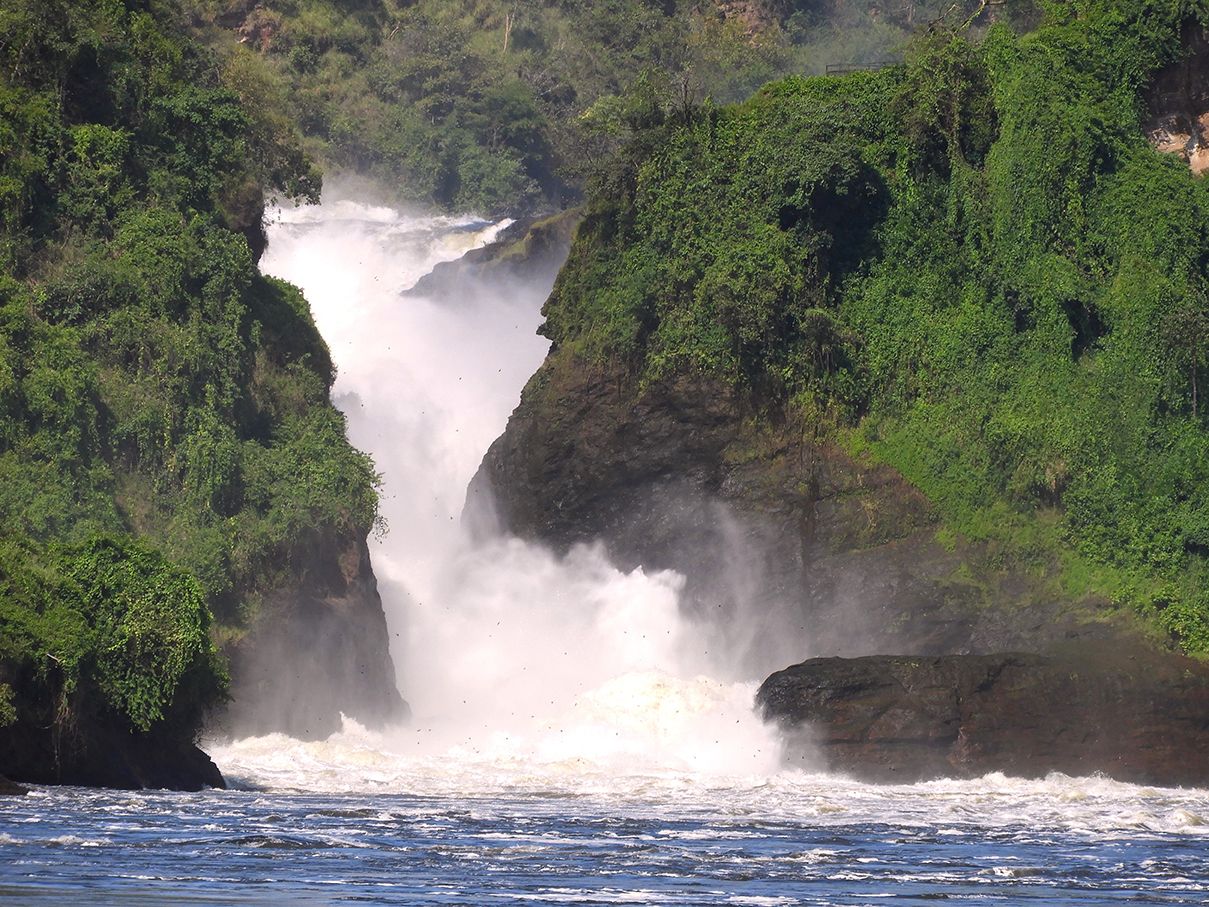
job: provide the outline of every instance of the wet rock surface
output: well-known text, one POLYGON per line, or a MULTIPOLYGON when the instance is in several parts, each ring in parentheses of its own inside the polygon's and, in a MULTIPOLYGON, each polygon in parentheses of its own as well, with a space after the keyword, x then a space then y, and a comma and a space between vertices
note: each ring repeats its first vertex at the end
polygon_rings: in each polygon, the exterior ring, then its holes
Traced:
POLYGON ((601 541, 622 568, 673 569, 685 575, 684 606, 715 623, 741 650, 736 668, 756 676, 811 655, 989 653, 1017 649, 1034 651, 1071 640, 1110 639, 1138 632, 1134 618, 1104 601, 1055 597, 1047 577, 979 567, 987 553, 959 540, 941 540, 931 503, 890 467, 856 458, 836 442, 829 426, 799 414, 761 410, 723 382, 685 377, 641 388, 635 387, 623 365, 586 364, 556 352, 532 379, 505 432, 490 448, 469 490, 466 517, 486 532, 503 530, 565 550, 574 544, 601 541))
POLYGON ((506 288, 510 284, 551 281, 566 258, 576 228, 582 217, 582 209, 570 209, 546 218, 525 218, 515 222, 500 233, 495 242, 469 252, 453 261, 439 263, 404 294, 453 301, 465 294, 485 286, 506 288))
MULTIPOLYGON (((24 783, 116 788, 137 790, 146 788, 196 791, 205 788, 226 788, 225 780, 211 758, 184 735, 162 730, 145 734, 135 733, 83 716, 63 727, 38 727, 28 723, 0 731, 0 763, 9 779, 24 783)), ((21 789, 5 791, 0 784, 0 793, 20 793, 21 789)))
POLYGON ((1165 785, 1209 785, 1209 666, 1172 654, 1117 645, 1075 644, 1042 655, 1020 653, 930 657, 875 656, 851 659, 818 657, 770 675, 757 694, 758 707, 786 731, 786 762, 881 782, 909 782, 941 777, 975 777, 991 772, 1037 778, 1054 771, 1081 776, 1099 772, 1120 781, 1165 785))
POLYGON ((247 635, 226 648, 232 682, 230 706, 210 724, 213 731, 241 736, 280 732, 304 740, 323 739, 342 728, 342 715, 375 727, 405 720, 411 712, 397 689, 385 617, 365 539, 350 536, 337 539, 315 536, 293 553, 299 565, 295 580, 282 586, 260 609, 258 620, 247 635))

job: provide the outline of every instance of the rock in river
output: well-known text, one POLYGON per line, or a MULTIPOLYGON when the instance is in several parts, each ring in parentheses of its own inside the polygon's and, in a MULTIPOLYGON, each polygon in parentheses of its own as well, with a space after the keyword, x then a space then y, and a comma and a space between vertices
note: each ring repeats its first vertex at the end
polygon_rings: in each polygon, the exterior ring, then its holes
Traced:
POLYGON ((869 780, 909 782, 939 777, 974 777, 995 771, 1036 778, 1055 771, 1077 776, 1099 772, 1121 781, 1150 784, 1209 785, 1209 666, 1171 653, 1082 643, 1044 654, 949 655, 937 657, 880 656, 812 659, 771 675, 760 688, 756 699, 766 718, 778 721, 787 733, 787 759, 869 780))

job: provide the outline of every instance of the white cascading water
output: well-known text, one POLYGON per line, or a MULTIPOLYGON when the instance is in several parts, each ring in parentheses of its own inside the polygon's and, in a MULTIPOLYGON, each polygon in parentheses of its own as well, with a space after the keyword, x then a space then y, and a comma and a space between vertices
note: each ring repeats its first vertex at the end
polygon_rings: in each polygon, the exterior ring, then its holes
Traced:
POLYGON ((775 733, 751 712, 755 682, 722 682, 721 653, 709 654, 710 636, 679 613, 680 575, 617 571, 598 547, 581 547, 562 559, 538 546, 509 538, 474 544, 459 521, 467 486, 488 446, 501 432, 525 382, 541 363, 548 343, 535 334, 549 285, 480 289, 453 300, 400 295, 435 265, 491 241, 503 226, 468 218, 412 216, 347 201, 278 212, 270 227, 270 245, 261 268, 303 288, 339 370, 332 397, 347 416, 351 442, 372 454, 383 477, 382 510, 390 531, 370 544, 402 690, 414 713, 407 727, 371 734, 348 720, 343 732, 320 744, 274 737, 238 741, 212 751, 228 778, 273 786, 337 790, 429 787, 483 791, 505 786, 597 784, 602 776, 625 786, 634 775, 764 778, 778 770, 775 733))
MULTIPOLYGON (((435 265, 491 240, 501 227, 467 218, 408 217, 391 210, 346 202, 281 212, 263 268, 303 287, 340 370, 333 395, 348 417, 352 442, 372 454, 384 478, 382 506, 390 534, 371 543, 401 688, 415 715, 407 726, 372 733, 351 721, 325 742, 303 742, 272 734, 208 748, 229 781, 268 789, 432 797, 454 804, 589 802, 604 812, 723 817, 726 823, 888 824, 899 829, 943 827, 939 834, 967 835, 971 829, 1046 829, 1040 836, 1071 835, 1130 843, 1140 832, 1203 839, 1208 833, 1205 791, 1153 789, 1098 777, 1022 780, 995 773, 982 778, 881 786, 780 765, 780 742, 751 712, 756 679, 735 683, 715 637, 681 616, 678 605, 681 576, 620 572, 595 547, 577 549, 564 559, 513 538, 474 545, 459 523, 467 484, 545 353, 546 343, 534 334, 548 285, 484 291, 441 302, 399 294, 435 265)), ((801 858, 810 863, 831 851, 815 848, 801 858)))

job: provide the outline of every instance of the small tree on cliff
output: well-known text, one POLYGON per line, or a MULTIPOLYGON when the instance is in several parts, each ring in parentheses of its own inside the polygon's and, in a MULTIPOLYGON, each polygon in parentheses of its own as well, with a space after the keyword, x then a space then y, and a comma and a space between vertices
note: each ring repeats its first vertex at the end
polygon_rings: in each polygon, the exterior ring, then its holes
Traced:
POLYGON ((1163 316, 1160 325, 1160 336, 1173 354, 1173 364, 1180 373, 1188 375, 1190 380, 1193 416, 1199 416, 1198 390, 1199 378, 1209 357, 1209 306, 1203 297, 1197 296, 1185 298, 1179 307, 1163 316))

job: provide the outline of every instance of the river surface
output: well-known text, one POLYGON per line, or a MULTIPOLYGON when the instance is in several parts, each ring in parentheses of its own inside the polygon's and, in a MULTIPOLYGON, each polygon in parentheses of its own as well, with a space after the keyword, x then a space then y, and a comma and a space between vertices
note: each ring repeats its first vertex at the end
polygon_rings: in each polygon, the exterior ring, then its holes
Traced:
POLYGON ((502 226, 472 218, 430 218, 347 201, 276 214, 263 269, 303 286, 340 371, 333 393, 355 444, 372 453, 383 476, 382 509, 390 529, 370 542, 402 689, 415 715, 407 726, 367 730, 351 719, 328 740, 306 742, 277 735, 203 742, 233 788, 192 794, 47 788, 0 801, 0 905, 392 904, 913 905, 949 900, 973 904, 1205 904, 1209 899, 1209 791, 1147 788, 1096 778, 1017 779, 1001 776, 897 786, 866 785, 827 773, 824 759, 783 769, 778 736, 752 714, 757 678, 735 673, 734 640, 684 617, 677 604, 683 576, 616 569, 600 546, 579 547, 564 557, 512 538, 472 539, 460 521, 468 481, 547 349, 535 332, 551 280, 507 286, 464 286, 444 300, 400 294, 434 266, 491 240, 502 226))
POLYGON ((620 775, 571 770, 463 789, 438 766, 400 766, 366 751, 364 769, 346 791, 304 791, 271 785, 262 790, 174 794, 45 789, 6 804, 0 822, 0 904, 296 904, 485 905, 504 904, 805 905, 930 904, 940 899, 976 904, 1204 904, 1208 887, 1205 792, 1146 789, 1095 779, 1052 778, 1031 783, 994 776, 971 782, 935 782, 902 788, 866 786, 823 775, 788 774, 743 778, 676 773, 620 775))

